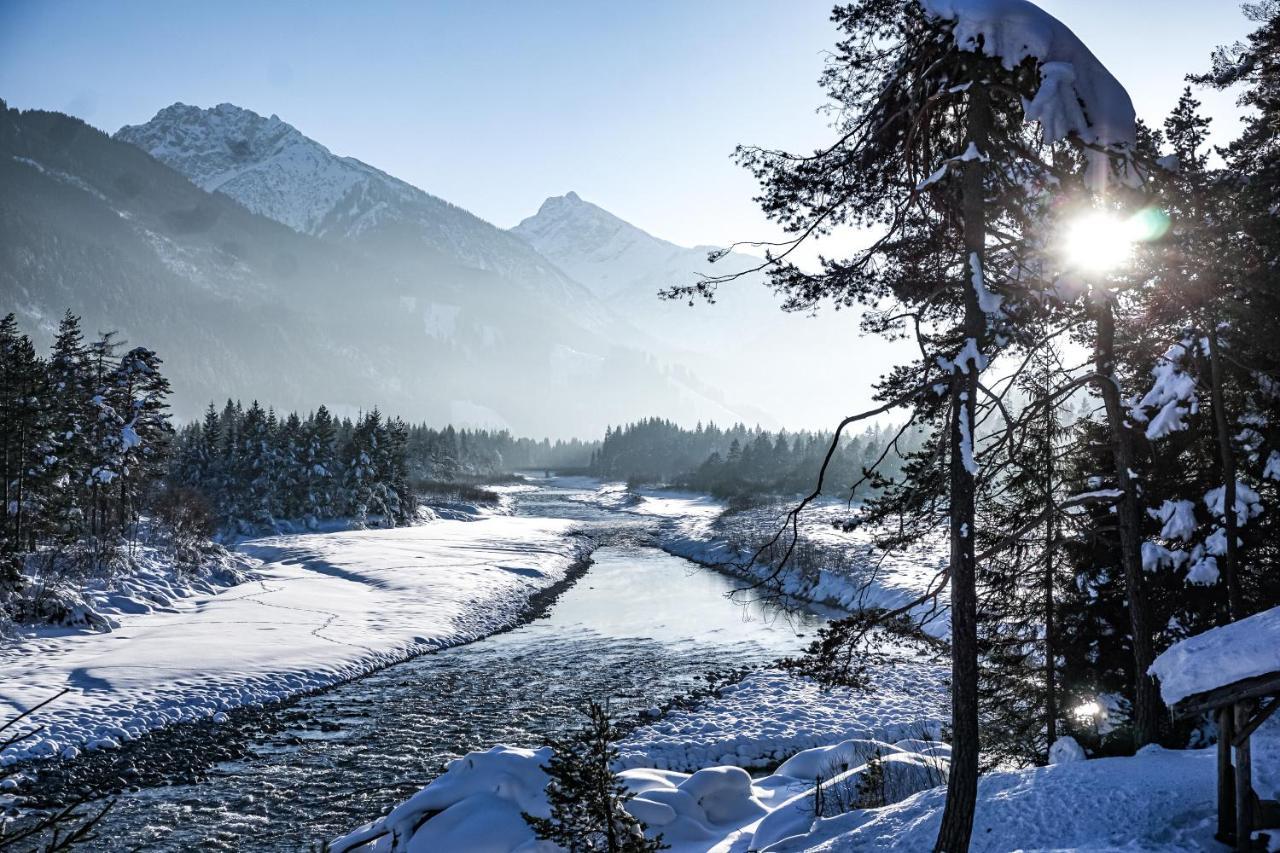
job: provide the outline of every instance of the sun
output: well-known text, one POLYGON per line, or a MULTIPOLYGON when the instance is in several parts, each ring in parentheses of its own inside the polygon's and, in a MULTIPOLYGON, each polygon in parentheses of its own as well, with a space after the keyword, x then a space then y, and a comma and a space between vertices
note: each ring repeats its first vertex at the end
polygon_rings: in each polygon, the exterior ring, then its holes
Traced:
POLYGON ((1150 207, 1131 216, 1122 217, 1105 210, 1089 211, 1070 221, 1066 227, 1063 249, 1068 263, 1076 269, 1093 272, 1107 272, 1123 267, 1132 261, 1135 247, 1140 243, 1156 239, 1168 229, 1168 218, 1163 212, 1150 207))
POLYGON ((1092 211, 1077 218, 1069 224, 1066 231, 1064 248, 1067 259, 1075 268, 1095 272, 1111 271, 1123 266, 1131 260, 1136 240, 1125 220, 1104 211, 1092 211))

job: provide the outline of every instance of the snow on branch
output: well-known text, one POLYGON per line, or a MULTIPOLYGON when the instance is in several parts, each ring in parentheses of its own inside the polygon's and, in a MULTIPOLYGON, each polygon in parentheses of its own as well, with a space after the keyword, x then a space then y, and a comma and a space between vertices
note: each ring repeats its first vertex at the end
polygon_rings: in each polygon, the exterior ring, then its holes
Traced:
MULTIPOLYGON (((1118 153, 1133 149, 1136 138, 1136 118, 1132 101, 1123 86, 1066 25, 1026 0, 916 0, 932 18, 955 22, 953 35, 956 46, 962 50, 979 51, 1002 62, 1005 68, 1013 69, 1029 57, 1037 61, 1041 82, 1032 100, 1024 105, 1026 120, 1040 123, 1042 138, 1049 143, 1073 136, 1092 147, 1085 152, 1088 163, 1085 179, 1090 189, 1102 190, 1109 176, 1109 155, 1105 148, 1118 153)), ((1132 182, 1138 176, 1128 168, 1123 177, 1132 182)))

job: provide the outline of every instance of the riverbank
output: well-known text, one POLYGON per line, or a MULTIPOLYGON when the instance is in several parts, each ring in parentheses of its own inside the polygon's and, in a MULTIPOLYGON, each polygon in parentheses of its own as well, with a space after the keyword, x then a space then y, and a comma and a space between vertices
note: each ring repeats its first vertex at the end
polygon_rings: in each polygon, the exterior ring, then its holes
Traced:
POLYGON ((569 536, 570 521, 492 516, 479 521, 437 521, 415 527, 269 537, 240 544, 240 551, 258 561, 255 580, 230 588, 177 601, 167 611, 122 615, 114 632, 30 638, 8 643, 0 651, 0 719, 9 717, 65 690, 69 691, 27 720, 43 729, 38 737, 9 749, 0 760, 10 763, 33 758, 74 758, 83 750, 113 748, 168 725, 204 720, 220 723, 230 709, 273 702, 325 688, 422 653, 474 640, 514 624, 550 599, 587 555, 590 543, 569 536))
MULTIPOLYGON (((652 488, 629 489, 623 484, 578 477, 558 481, 585 490, 581 499, 603 508, 651 518, 657 522, 656 543, 667 552, 745 580, 749 596, 778 594, 847 611, 876 608, 891 609, 904 607, 928 594, 948 561, 944 536, 925 542, 910 551, 887 553, 876 549, 868 530, 844 531, 838 526, 851 515, 844 502, 823 499, 808 507, 797 522, 797 542, 785 572, 776 571, 778 558, 767 553, 752 563, 756 550, 778 532, 794 502, 772 501, 760 506, 732 510, 723 502, 704 494, 652 488)), ((948 594, 944 587, 936 597, 909 610, 923 632, 937 638, 949 637, 948 594)))

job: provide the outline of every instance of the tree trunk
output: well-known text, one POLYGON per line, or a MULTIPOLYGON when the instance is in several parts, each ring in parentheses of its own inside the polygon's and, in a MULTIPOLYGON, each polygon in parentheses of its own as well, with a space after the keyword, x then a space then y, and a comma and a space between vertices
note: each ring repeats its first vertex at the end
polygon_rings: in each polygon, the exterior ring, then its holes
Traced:
POLYGON ((1226 553, 1220 557, 1219 565, 1226 583, 1228 604, 1227 615, 1228 622, 1240 619, 1244 614, 1238 571, 1236 509, 1236 470, 1229 425, 1224 400, 1221 362, 1216 322, 1211 320, 1208 334, 1210 367, 1211 396, 1220 457, 1221 478, 1224 485, 1223 513, 1226 542, 1226 553))
MULTIPOLYGON (((977 606, 975 552, 975 476, 969 467, 974 451, 974 405, 976 401, 979 365, 971 363, 963 374, 953 370, 951 386, 950 459, 950 576, 952 643, 952 755, 945 808, 935 848, 936 853, 961 853, 968 850, 974 817, 979 762, 977 606)), ((965 299, 964 329, 967 336, 980 343, 986 328, 986 318, 978 302, 973 276, 983 263, 986 234, 983 161, 975 159, 965 163, 963 179, 963 224, 966 256, 963 287, 965 299)), ((968 129, 970 142, 981 152, 989 149, 990 109, 986 87, 977 84, 969 92, 968 129)))
POLYGON ((1154 658, 1150 611, 1141 562, 1141 521, 1132 474, 1135 457, 1132 438, 1114 375, 1114 345, 1115 329, 1111 300, 1102 295, 1095 304, 1097 330, 1095 360, 1099 390, 1104 402, 1110 432, 1116 482, 1122 493, 1116 512, 1131 626, 1135 669, 1134 710, 1133 722, 1135 746, 1140 747, 1157 740, 1162 705, 1153 679, 1147 672, 1154 658))
POLYGON ((1045 661, 1045 694, 1046 760, 1050 749, 1057 738, 1056 723, 1058 714, 1055 659, 1056 649, 1056 635, 1054 589, 1057 529, 1054 495, 1054 474, 1055 450, 1053 438, 1057 427, 1053 399, 1046 397, 1044 458, 1045 462, 1044 496, 1047 512, 1045 542, 1043 590, 1044 600, 1045 639, 1044 647, 1045 661))

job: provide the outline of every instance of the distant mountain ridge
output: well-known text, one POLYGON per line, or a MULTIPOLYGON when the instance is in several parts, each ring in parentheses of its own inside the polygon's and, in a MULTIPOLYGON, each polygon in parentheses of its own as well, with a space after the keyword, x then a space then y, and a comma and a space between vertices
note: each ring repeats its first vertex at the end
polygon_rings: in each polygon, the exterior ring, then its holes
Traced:
POLYGON ((337 158, 282 123, 233 108, 171 111, 163 127, 133 128, 114 139, 67 115, 0 108, 0 297, 46 342, 64 308, 83 314, 88 330, 110 328, 159 351, 173 382, 175 412, 193 418, 208 400, 236 396, 304 410, 324 402, 347 414, 377 406, 411 419, 495 426, 535 435, 597 435, 608 425, 653 412, 678 419, 756 420, 750 409, 737 409, 518 237, 349 158, 337 158), (340 193, 319 179, 333 170, 356 176, 340 193), (169 163, 130 143, 126 137, 148 140, 169 163), (174 164, 220 189, 211 193, 192 183, 174 164), (251 203, 288 221, 273 220, 250 210, 251 203), (203 133, 190 124, 199 118, 212 123, 203 133), (241 165, 234 176, 225 167, 234 156, 241 165))
POLYGON ((572 277, 586 286, 607 302, 630 302, 636 299, 653 299, 660 290, 679 282, 687 282, 698 272, 717 274, 749 269, 759 264, 761 260, 733 252, 712 265, 706 259, 713 246, 682 247, 655 236, 571 192, 546 199, 536 214, 523 220, 511 230, 572 277))
POLYGON ((136 145, 207 191, 226 194, 250 210, 312 236, 353 242, 381 248, 410 239, 440 256, 574 299, 584 296, 570 279, 522 241, 467 211, 351 157, 341 157, 274 115, 268 118, 227 102, 208 109, 177 103, 160 110, 148 123, 121 127, 114 138, 136 145))

